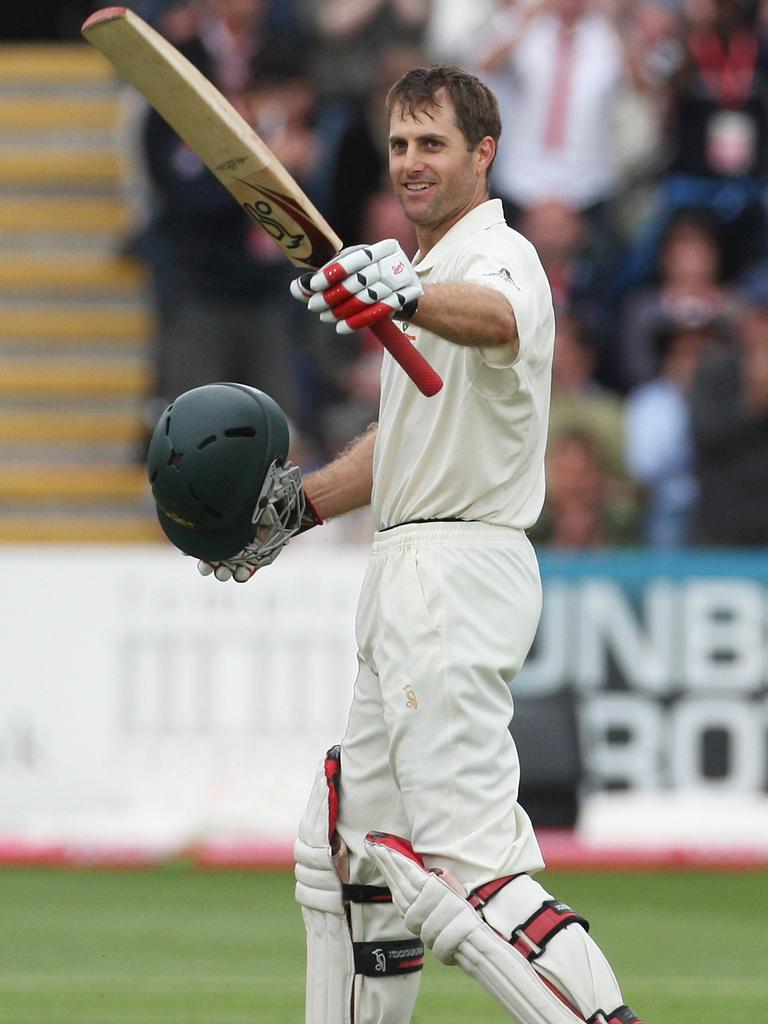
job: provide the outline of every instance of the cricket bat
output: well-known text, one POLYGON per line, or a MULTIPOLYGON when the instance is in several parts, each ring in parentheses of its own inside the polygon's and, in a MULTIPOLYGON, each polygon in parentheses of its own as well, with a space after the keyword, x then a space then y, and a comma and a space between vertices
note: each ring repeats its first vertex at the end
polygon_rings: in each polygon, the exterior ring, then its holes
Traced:
MULTIPOLYGON (((95 12, 82 24, 82 35, 108 58, 122 78, 133 84, 229 191, 251 218, 263 227, 296 267, 319 268, 342 249, 342 242, 315 206, 263 141, 219 91, 165 38, 126 7, 110 7, 95 12)), ((424 395, 433 396, 442 386, 442 380, 422 355, 392 321, 387 319, 373 325, 371 329, 424 395)))

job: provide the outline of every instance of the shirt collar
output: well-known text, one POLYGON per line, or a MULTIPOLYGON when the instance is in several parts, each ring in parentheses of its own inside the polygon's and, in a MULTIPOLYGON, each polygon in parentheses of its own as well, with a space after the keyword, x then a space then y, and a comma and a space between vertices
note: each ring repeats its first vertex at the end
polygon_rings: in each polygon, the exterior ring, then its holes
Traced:
POLYGON ((413 260, 414 267, 419 274, 428 270, 444 256, 448 251, 452 250, 465 238, 475 233, 486 229, 498 223, 505 223, 501 199, 495 198, 486 201, 473 208, 451 227, 446 233, 422 258, 419 250, 413 260))

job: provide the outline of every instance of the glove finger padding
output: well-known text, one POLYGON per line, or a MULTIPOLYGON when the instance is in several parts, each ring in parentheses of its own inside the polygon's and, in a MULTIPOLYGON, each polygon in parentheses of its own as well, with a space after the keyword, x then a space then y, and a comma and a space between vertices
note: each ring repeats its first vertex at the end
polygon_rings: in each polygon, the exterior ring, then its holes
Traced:
POLYGON ((338 334, 348 334, 399 314, 406 318, 412 316, 423 291, 418 275, 396 239, 386 239, 372 246, 363 246, 344 252, 307 280, 306 275, 292 285, 292 293, 307 303, 310 311, 319 315, 321 322, 336 323, 338 334), (314 293, 307 298, 308 290, 314 293))
MULTIPOLYGON (((320 293, 313 293, 308 302, 308 307, 312 312, 319 313, 329 309, 337 310, 337 315, 343 315, 339 307, 352 296, 375 292, 379 298, 406 287, 408 282, 404 283, 399 275, 393 272, 393 267, 402 267, 402 260, 395 256, 389 259, 367 265, 361 270, 348 276, 320 293)), ((366 299, 366 294, 360 297, 366 299)))
POLYGON ((290 282, 290 293, 297 300, 307 304, 311 297, 315 294, 308 285, 311 278, 311 273, 305 273, 290 282))
POLYGON ((226 582, 233 578, 236 583, 244 583, 249 581, 258 569, 245 564, 237 564, 233 562, 217 562, 211 563, 200 560, 197 564, 198 572, 205 577, 212 575, 220 582, 226 582))
MULTIPOLYGON (((327 278, 323 277, 320 289, 312 288, 312 282, 325 271, 323 267, 314 274, 310 271, 304 273, 290 282, 290 292, 292 297, 306 304, 311 297, 315 295, 317 291, 325 289, 328 284, 327 278)), ((336 266, 339 261, 346 258, 351 254, 365 248, 363 245, 358 244, 344 248, 330 261, 324 266, 329 268, 336 266)), ((369 261, 364 260, 362 265, 369 261)))
POLYGON ((395 253, 400 247, 396 239, 386 239, 372 245, 363 245, 353 246, 343 250, 312 276, 309 282, 309 288, 316 293, 321 293, 334 284, 395 253))
POLYGON ((423 291, 420 285, 405 288, 396 292, 390 292, 381 298, 371 300, 370 304, 360 302, 359 297, 351 298, 347 314, 340 319, 337 311, 329 311, 325 314, 321 314, 320 319, 331 323, 337 320, 336 330, 338 334, 349 334, 372 325, 382 320, 398 316, 407 321, 413 314, 423 291))

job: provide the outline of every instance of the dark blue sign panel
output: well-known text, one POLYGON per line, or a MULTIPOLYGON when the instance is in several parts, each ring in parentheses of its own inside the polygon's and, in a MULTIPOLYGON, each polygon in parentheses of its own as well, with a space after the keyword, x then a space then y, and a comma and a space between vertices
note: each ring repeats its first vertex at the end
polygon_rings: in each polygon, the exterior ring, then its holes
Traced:
POLYGON ((702 787, 746 793, 768 790, 768 551, 697 551, 666 554, 643 551, 572 553, 540 552, 544 592, 544 611, 534 646, 525 667, 513 684, 513 693, 522 697, 572 692, 576 700, 587 789, 668 789, 702 787))

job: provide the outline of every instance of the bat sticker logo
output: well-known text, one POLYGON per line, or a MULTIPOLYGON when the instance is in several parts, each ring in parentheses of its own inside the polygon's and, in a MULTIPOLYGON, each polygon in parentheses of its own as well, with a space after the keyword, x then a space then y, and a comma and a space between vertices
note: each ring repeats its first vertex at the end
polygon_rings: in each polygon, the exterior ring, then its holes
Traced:
POLYGON ((238 169, 241 164, 246 162, 248 158, 245 155, 227 160, 220 164, 215 169, 215 174, 225 170, 230 171, 234 171, 238 169))
POLYGON ((332 257, 335 251, 325 237, 307 217, 301 207, 289 197, 266 187, 238 178, 237 180, 256 194, 251 202, 242 202, 243 207, 251 218, 261 225, 294 262, 314 267, 322 264, 332 257))
POLYGON ((271 204, 265 200, 260 200, 254 203, 245 203, 244 208, 250 217, 262 226, 265 231, 284 249, 291 252, 299 248, 305 239, 305 235, 301 232, 294 234, 290 232, 274 216, 274 210, 271 204))

